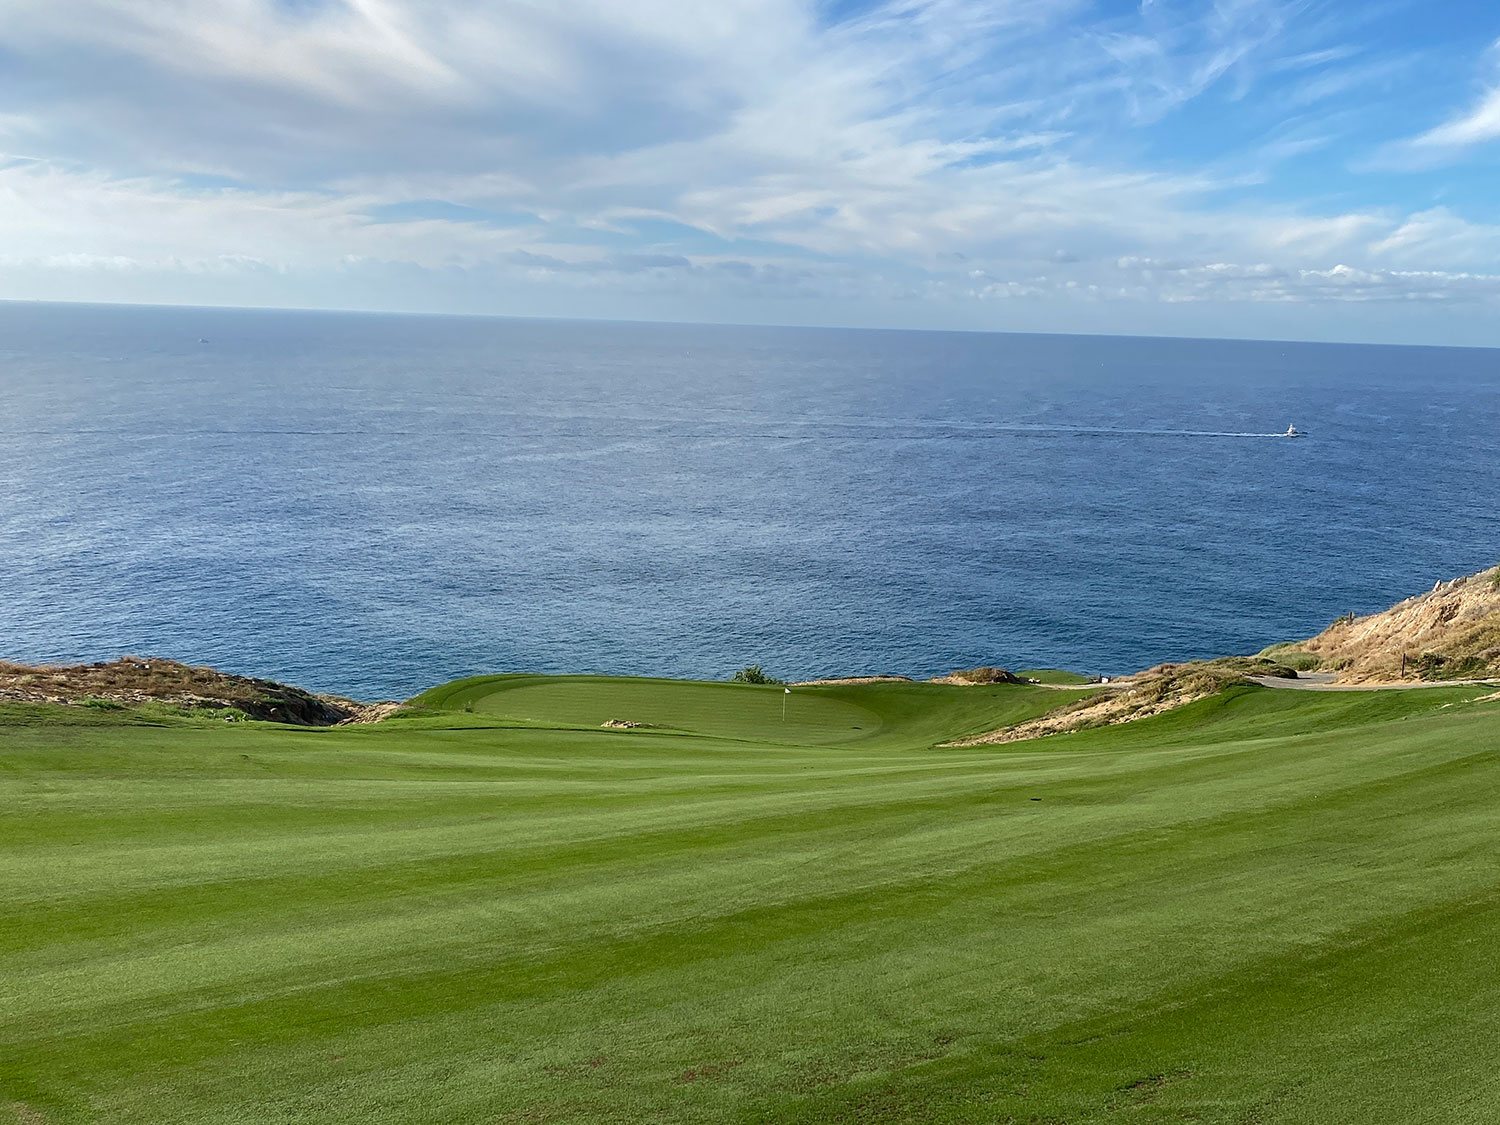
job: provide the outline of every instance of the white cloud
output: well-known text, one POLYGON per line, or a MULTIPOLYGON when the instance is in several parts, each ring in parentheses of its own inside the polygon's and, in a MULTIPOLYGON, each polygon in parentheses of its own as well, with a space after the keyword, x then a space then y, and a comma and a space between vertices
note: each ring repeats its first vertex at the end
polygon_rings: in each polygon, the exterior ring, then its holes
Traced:
MULTIPOLYGON (((391 264, 431 271, 473 270, 561 286, 838 294, 961 299, 1370 300, 1404 292, 1464 300, 1489 293, 1480 260, 1500 239, 1444 211, 1226 203, 1221 193, 1255 181, 1189 162, 1154 171, 1122 137, 1206 94, 1239 99, 1267 75, 1289 76, 1285 103, 1331 100, 1393 70, 1388 62, 1299 31, 1300 4, 1275 0, 1145 3, 1138 12, 1101 21, 1083 0, 892 0, 833 24, 805 0, 511 2, 379 0, 0 0, 0 48, 29 63, 0 94, 0 146, 34 154, 0 166, 0 268, 74 271, 297 275, 391 264), (492 214, 415 218, 434 201, 492 214), (647 221, 669 224, 666 232, 633 233, 647 221)), ((1276 131, 1258 150, 1265 164, 1323 148, 1327 132, 1276 131)))
MULTIPOLYGON (((1369 163, 1371 168, 1405 170, 1421 169, 1458 159, 1465 150, 1500 138, 1500 86, 1491 81, 1471 105, 1443 122, 1417 135, 1385 146, 1369 163)), ((1481 66, 1489 76, 1500 70, 1500 40, 1490 46, 1481 66)))
POLYGON ((30 160, 0 167, 0 249, 10 261, 79 263, 94 259, 146 269, 178 268, 191 269, 250 264, 278 270, 321 267, 353 257, 403 261, 433 267, 483 260, 535 239, 524 230, 504 231, 449 222, 370 223, 360 198, 304 191, 263 192, 232 189, 188 190, 176 183, 146 177, 119 179, 30 160))
POLYGON ((1370 246, 1372 260, 1397 263, 1414 268, 1446 268, 1485 269, 1500 260, 1500 226, 1468 221, 1447 208, 1437 207, 1409 215, 1370 246))
POLYGON ((1325 303, 1343 304, 1471 301, 1500 302, 1500 274, 1435 271, 1364 269, 1341 263, 1325 269, 1289 269, 1267 263, 1185 263, 1126 258, 1117 263, 1125 279, 1119 292, 1140 299, 1151 297, 1178 302, 1325 303))
POLYGON ((1488 90, 1475 105, 1461 115, 1418 136, 1410 142, 1417 148, 1461 148, 1500 138, 1500 88, 1488 90))

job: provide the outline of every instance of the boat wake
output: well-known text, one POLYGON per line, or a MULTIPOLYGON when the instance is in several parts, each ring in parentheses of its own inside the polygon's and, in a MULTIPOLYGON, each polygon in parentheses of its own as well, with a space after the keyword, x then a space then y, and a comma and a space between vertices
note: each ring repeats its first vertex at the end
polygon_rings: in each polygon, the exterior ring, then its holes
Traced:
POLYGON ((1003 432, 1090 436, 1138 436, 1239 439, 1282 439, 1305 436, 1300 431, 1266 432, 1226 431, 1150 428, 1128 428, 1054 425, 1048 424, 1000 424, 985 428, 1003 432))

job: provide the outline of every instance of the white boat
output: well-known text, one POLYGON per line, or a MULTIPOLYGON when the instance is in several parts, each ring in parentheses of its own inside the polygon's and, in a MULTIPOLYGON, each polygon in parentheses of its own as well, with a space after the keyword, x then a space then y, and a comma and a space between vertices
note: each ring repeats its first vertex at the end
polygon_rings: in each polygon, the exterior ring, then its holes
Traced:
POLYGON ((1304 436, 1302 432, 1297 430, 1295 426, 1289 424, 1288 428, 1282 436, 1289 438, 1298 438, 1304 436))

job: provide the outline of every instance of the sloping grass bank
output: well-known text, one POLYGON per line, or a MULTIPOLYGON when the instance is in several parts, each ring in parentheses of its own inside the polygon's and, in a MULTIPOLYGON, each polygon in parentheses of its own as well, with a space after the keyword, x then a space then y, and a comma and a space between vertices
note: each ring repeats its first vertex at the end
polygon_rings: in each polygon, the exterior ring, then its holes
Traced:
POLYGON ((1326 696, 1243 687, 1139 723, 1006 746, 936 749, 937 743, 1031 718, 1068 696, 1057 688, 886 683, 795 689, 586 678, 486 677, 434 689, 399 720, 323 731, 39 707, 1 714, 0 804, 0 1118, 39 1123, 872 1122, 1487 1122, 1496 1120, 1500 933, 1500 703, 1472 703, 1476 688, 1326 696), (606 731, 609 718, 648 725, 606 731))

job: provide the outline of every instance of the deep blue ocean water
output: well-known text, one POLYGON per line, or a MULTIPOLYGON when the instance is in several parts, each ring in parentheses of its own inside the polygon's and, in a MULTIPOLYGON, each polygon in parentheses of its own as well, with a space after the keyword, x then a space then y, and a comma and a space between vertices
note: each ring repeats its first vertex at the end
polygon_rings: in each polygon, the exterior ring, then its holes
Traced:
POLYGON ((401 697, 456 675, 485 671, 617 672, 719 678, 752 661, 786 677, 885 672, 923 676, 983 663, 1116 674, 1165 659, 1245 652, 1315 632, 1341 612, 1370 610, 1500 559, 1500 351, 1148 339, 721 327, 222 310, 0 304, 0 656, 30 661, 163 655, 366 697, 401 697), (1300 442, 1268 437, 1291 422, 1310 435, 1300 442))

